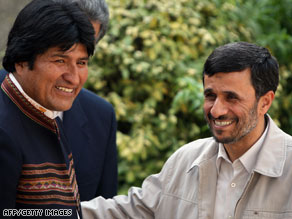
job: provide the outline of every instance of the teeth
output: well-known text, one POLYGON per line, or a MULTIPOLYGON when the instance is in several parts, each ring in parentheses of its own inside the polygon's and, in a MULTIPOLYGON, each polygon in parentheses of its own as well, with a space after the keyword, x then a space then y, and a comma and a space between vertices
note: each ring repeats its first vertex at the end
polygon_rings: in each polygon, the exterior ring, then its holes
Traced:
POLYGON ((72 93, 73 91, 73 89, 71 89, 63 87, 55 87, 60 90, 68 93, 72 93))
POLYGON ((216 121, 215 119, 215 124, 218 126, 224 126, 229 125, 233 122, 231 121, 216 121))

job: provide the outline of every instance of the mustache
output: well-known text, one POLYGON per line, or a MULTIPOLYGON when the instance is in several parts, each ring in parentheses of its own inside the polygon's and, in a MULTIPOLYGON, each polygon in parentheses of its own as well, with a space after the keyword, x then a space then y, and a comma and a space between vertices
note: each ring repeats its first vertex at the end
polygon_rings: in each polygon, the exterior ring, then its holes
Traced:
POLYGON ((216 118, 217 117, 211 116, 213 115, 209 112, 207 115, 208 119, 211 120, 225 120, 229 118, 225 115, 222 115, 216 118))

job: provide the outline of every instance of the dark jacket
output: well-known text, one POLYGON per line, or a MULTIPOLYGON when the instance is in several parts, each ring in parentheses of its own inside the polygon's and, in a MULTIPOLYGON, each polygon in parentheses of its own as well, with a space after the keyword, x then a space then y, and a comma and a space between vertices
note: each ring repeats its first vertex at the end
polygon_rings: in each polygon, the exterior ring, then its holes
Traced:
POLYGON ((0 71, 0 79, 2 86, 0 93, 0 171, 1 175, 0 186, 0 210, 7 209, 21 208, 30 209, 40 208, 45 209, 71 209, 74 216, 79 204, 73 200, 79 187, 80 201, 89 200, 100 195, 106 198, 114 196, 117 190, 117 163, 116 140, 116 123, 114 111, 111 105, 101 98, 87 90, 83 89, 74 101, 72 108, 64 113, 63 122, 52 120, 40 113, 9 85, 6 80, 6 89, 3 82, 6 72, 0 71), (77 179, 77 185, 72 174, 75 169, 77 179), (77 189, 73 188, 78 185, 77 189))

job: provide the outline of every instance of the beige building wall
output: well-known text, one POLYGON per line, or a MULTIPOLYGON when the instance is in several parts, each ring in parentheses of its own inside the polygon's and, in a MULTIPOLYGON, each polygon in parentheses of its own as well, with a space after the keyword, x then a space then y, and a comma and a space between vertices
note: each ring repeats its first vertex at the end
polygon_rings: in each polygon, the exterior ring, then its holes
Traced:
POLYGON ((6 46, 7 37, 10 29, 18 13, 30 0, 0 0, 0 59, 1 63, 0 66, 2 69, 2 58, 3 58, 6 46))

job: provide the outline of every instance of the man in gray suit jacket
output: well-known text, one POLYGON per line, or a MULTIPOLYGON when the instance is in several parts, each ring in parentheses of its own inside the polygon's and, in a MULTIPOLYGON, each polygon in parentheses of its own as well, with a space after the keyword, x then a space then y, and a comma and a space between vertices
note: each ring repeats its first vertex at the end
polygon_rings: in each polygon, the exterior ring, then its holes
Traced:
POLYGON ((82 203, 82 208, 84 215, 87 219, 96 218, 114 218, 199 219, 243 218, 247 219, 268 218, 275 219, 292 218, 292 137, 280 130, 267 113, 273 101, 279 80, 278 63, 271 55, 267 49, 250 43, 239 42, 225 45, 214 50, 205 63, 203 72, 204 94, 204 112, 206 120, 213 134, 213 137, 194 141, 182 147, 169 158, 159 174, 149 176, 143 183, 142 188, 131 188, 127 196, 116 196, 112 199, 105 199, 101 197, 82 203))

